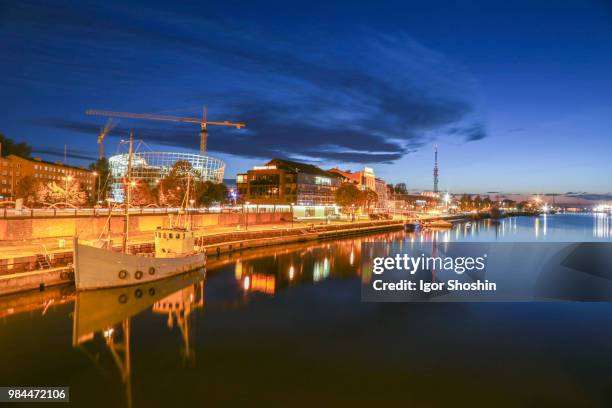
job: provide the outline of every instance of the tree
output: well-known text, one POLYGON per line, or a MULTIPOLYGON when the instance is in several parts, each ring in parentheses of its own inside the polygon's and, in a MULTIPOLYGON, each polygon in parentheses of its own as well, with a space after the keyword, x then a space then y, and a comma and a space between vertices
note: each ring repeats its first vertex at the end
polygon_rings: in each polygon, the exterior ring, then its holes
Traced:
POLYGON ((473 201, 469 195, 465 194, 461 197, 460 202, 460 206, 462 211, 471 210, 473 207, 473 201))
POLYGON ((26 206, 33 207, 37 204, 37 192, 39 191, 41 183, 39 179, 35 178, 34 176, 28 175, 29 176, 24 176, 21 180, 17 182, 16 191, 16 198, 22 198, 26 206))
POLYGON ((0 133, 0 138, 1 156, 5 157, 12 154, 23 157, 29 157, 31 153, 31 147, 25 143, 16 143, 11 139, 0 133))
POLYGON ((182 205, 187 191, 187 187, 189 184, 189 197, 196 198, 197 182, 195 181, 200 176, 193 169, 190 162, 183 160, 178 160, 173 166, 168 175, 161 180, 159 184, 159 201, 161 205, 173 207, 178 207, 182 205))
POLYGON ((361 203, 364 203, 368 209, 368 213, 370 208, 373 203, 377 203, 378 199, 378 194, 374 191, 370 189, 366 189, 366 190, 361 192, 361 203))
POLYGON ((335 192, 335 200, 336 204, 342 207, 350 207, 354 205, 360 205, 362 198, 361 192, 353 183, 343 183, 335 192))
POLYGON ((405 183, 396 183, 394 187, 394 192, 397 194, 407 194, 408 192, 407 187, 405 183))
POLYGON ((482 202, 483 207, 488 208, 486 207, 491 207, 492 203, 491 199, 488 196, 484 198, 482 202))
POLYGON ((478 195, 474 198, 473 202, 474 206, 476 209, 480 209, 482 206, 482 200, 480 196, 478 195))
POLYGON ((516 204, 517 209, 518 209, 522 211, 529 208, 530 204, 528 201, 522 201, 516 204))
MULTIPOLYGON (((155 203, 155 197, 153 192, 149 184, 143 181, 133 181, 134 186, 130 186, 131 190, 130 193, 130 206, 140 207, 155 203)), ((126 198, 127 196, 127 184, 124 184, 124 192, 126 198)))
POLYGON ((89 167, 89 169, 97 173, 95 181, 94 189, 94 194, 92 194, 92 204, 100 200, 104 200, 107 196, 110 190, 112 181, 108 159, 102 158, 93 163, 89 167), (99 185, 99 191, 97 190, 99 185))
POLYGON ((70 181, 70 182, 58 184, 56 182, 52 182, 45 184, 41 182, 36 195, 36 200, 41 203, 48 204, 68 203, 73 206, 82 206, 87 200, 87 195, 81 183, 75 180, 70 181))
POLYGON ((197 188, 196 197, 197 195, 197 202, 202 205, 208 207, 216 203, 223 203, 227 201, 228 197, 228 189, 226 185, 222 183, 215 183, 211 181, 206 181, 204 182, 198 183, 197 188))
POLYGON ((502 206, 508 208, 517 207, 517 205, 516 201, 509 199, 503 199, 502 202, 502 206))

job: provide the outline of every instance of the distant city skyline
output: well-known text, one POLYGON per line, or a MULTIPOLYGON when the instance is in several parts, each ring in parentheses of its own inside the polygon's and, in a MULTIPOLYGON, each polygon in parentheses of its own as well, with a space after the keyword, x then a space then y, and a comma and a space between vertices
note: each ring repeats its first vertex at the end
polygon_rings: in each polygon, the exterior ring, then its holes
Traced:
MULTIPOLYGON (((337 167, 357 171, 368 166, 389 183, 405 182, 409 189, 432 190, 434 145, 439 147, 440 191, 485 193, 493 191, 505 193, 611 194, 612 153, 612 7, 604 2, 566 2, 562 4, 525 2, 415 3, 379 2, 368 4, 337 2, 323 4, 270 2, 209 2, 189 5, 160 2, 106 2, 96 5, 71 2, 1 2, 0 34, 4 39, 0 61, 0 84, 5 102, 0 114, 0 132, 17 141, 25 141, 35 148, 34 155, 61 161, 67 144, 70 164, 87 164, 97 158, 96 136, 106 119, 83 114, 89 108, 190 116, 200 115, 203 103, 209 106, 209 119, 247 122, 247 130, 209 128, 209 154, 227 162, 225 179, 277 157, 309 162, 324 168, 337 167)), ((118 141, 132 129, 153 150, 198 151, 199 132, 198 125, 122 120, 107 138, 106 155, 116 153, 118 141)))

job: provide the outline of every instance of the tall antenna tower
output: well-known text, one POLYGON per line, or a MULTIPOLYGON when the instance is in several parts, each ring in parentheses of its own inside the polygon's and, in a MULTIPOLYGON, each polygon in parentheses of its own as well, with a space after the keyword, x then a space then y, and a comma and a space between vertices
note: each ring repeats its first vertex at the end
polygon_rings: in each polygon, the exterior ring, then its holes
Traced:
POLYGON ((438 160, 438 147, 436 144, 434 148, 435 156, 433 174, 434 179, 433 182, 433 191, 434 193, 438 193, 438 179, 439 175, 438 160))

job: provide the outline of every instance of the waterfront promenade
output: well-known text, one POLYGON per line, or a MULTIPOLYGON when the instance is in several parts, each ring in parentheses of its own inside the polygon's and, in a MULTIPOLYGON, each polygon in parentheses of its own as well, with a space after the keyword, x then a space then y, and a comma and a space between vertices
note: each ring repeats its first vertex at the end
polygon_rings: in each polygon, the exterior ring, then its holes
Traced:
MULTIPOLYGON (((212 256, 240 250, 298 242, 338 238, 353 235, 402 229, 404 224, 401 220, 376 221, 364 220, 354 222, 340 221, 316 223, 312 222, 289 222, 247 226, 224 226, 204 227, 196 230, 196 244, 201 250, 212 256)), ((38 288, 42 291, 45 287, 64 283, 68 283, 73 280, 71 265, 72 261, 72 237, 65 237, 63 247, 58 247, 59 239, 45 239, 38 242, 13 242, 0 248, 0 295, 25 290, 38 288)), ((130 236, 129 251, 133 253, 151 253, 154 249, 153 234, 142 232, 130 236)), ((114 234, 113 238, 117 251, 122 239, 121 234, 114 234)))
MULTIPOLYGON (((335 220, 327 223, 317 219, 317 221, 297 221, 293 222, 287 221, 272 223, 249 225, 211 225, 195 229, 195 237, 206 237, 227 234, 246 234, 250 232, 277 232, 281 230, 302 230, 322 225, 343 226, 351 225, 368 224, 374 222, 369 220, 359 220, 352 222, 344 220, 335 220)), ((12 258, 18 256, 26 256, 38 254, 45 251, 48 253, 65 252, 72 249, 72 236, 60 236, 54 237, 37 239, 23 240, 0 241, 0 259, 12 258), (63 247, 60 248, 60 241, 63 247)), ((130 233, 129 240, 131 245, 149 243, 153 241, 153 231, 130 233)), ((111 233, 111 239, 118 245, 121 241, 123 236, 121 231, 111 233)), ((92 239, 94 236, 88 236, 84 239, 92 239)), ((104 238, 108 236, 105 233, 104 238)))

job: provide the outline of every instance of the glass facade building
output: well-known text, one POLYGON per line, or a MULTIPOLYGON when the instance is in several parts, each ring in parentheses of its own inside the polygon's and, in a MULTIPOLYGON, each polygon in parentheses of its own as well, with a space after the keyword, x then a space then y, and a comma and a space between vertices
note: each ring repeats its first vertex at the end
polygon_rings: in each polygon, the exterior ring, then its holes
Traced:
MULTIPOLYGON (((225 164, 223 161, 207 156, 176 152, 135 152, 132 158, 132 179, 146 182, 153 187, 157 181, 162 179, 169 174, 175 163, 179 161, 188 162, 191 166, 191 172, 194 179, 204 181, 211 181, 217 183, 223 182, 225 164)), ((123 202, 124 198, 123 182, 127 176, 129 155, 127 154, 122 154, 113 156, 109 158, 109 163, 112 180, 112 184, 111 189, 114 200, 123 202)))
POLYGON ((335 202, 335 191, 340 184, 340 178, 336 175, 323 170, 315 166, 286 160, 275 159, 263 166, 256 166, 245 174, 237 174, 237 188, 241 201, 256 204, 294 204, 300 206, 333 206, 335 202))

